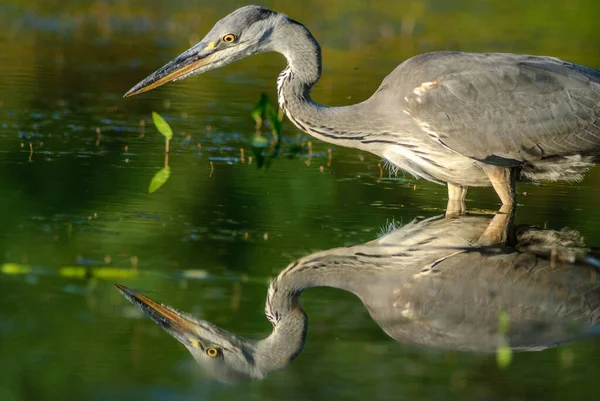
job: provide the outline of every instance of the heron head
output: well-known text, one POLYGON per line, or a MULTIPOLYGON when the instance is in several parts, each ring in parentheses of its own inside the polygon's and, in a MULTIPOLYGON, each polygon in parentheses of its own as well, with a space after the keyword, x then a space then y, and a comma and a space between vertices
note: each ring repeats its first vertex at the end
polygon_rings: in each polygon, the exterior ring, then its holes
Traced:
POLYGON ((259 6, 246 6, 236 10, 216 23, 207 35, 198 43, 184 52, 137 84, 126 93, 125 97, 136 95, 150 90, 171 81, 179 80, 217 68, 251 55, 272 50, 271 35, 277 24, 286 19, 283 15, 259 6))
POLYGON ((133 304, 171 335, 186 347, 196 360, 209 375, 222 382, 236 382, 251 379, 259 379, 265 376, 258 367, 255 360, 256 342, 236 336, 208 322, 196 319, 192 316, 165 305, 160 304, 145 296, 121 285, 115 285, 118 290, 133 304))

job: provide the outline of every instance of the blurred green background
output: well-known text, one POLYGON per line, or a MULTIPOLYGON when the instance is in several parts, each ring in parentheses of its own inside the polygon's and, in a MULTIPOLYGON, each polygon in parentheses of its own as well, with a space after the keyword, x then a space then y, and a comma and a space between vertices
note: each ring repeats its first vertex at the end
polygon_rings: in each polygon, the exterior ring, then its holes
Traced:
MULTIPOLYGON (((3 265, 0 280, 0 400, 364 399, 449 400, 594 399, 600 356, 600 342, 590 341, 538 353, 518 354, 509 369, 500 372, 493 356, 416 349, 393 342, 371 321, 358 298, 332 289, 312 289, 302 297, 310 319, 307 348, 289 368, 259 382, 224 387, 196 371, 188 353, 151 321, 137 314, 112 287, 113 281, 136 288, 155 298, 244 335, 260 337, 271 331, 262 311, 268 280, 294 259, 315 250, 360 243, 373 239, 388 221, 405 222, 442 213, 446 205, 446 187, 380 172, 377 157, 311 140, 284 119, 281 155, 266 169, 250 162, 254 123, 250 114, 262 91, 275 100, 275 79, 286 63, 279 54, 256 56, 202 76, 171 84, 134 98, 122 99, 122 94, 141 79, 202 38, 215 22, 244 3, 226 0, 32 1, 3 0, 0 6, 0 251, 3 265), (164 141, 151 122, 151 111, 158 111, 175 129, 169 160, 172 176, 158 192, 148 195, 149 180, 164 165, 164 141)), ((323 77, 312 93, 316 101, 328 105, 343 105, 365 100, 396 65, 415 54, 437 50, 492 51, 551 55, 600 69, 600 2, 590 0, 517 1, 513 0, 313 1, 284 0, 259 2, 306 24, 323 47, 323 77)), ((579 230, 588 246, 600 245, 599 170, 595 168, 581 184, 520 185, 517 222, 559 229, 566 226, 579 230)), ((491 189, 471 190, 467 207, 492 212, 499 202, 491 189)))

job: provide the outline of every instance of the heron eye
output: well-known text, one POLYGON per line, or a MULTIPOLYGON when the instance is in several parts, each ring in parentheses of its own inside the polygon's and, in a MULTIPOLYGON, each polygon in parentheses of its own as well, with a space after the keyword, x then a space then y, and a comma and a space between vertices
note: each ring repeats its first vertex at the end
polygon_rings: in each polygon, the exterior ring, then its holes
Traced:
POLYGON ((225 34, 227 35, 223 36, 223 41, 226 43, 232 43, 236 41, 236 36, 233 34, 225 34))
POLYGON ((212 358, 216 358, 219 354, 219 350, 216 348, 210 347, 212 348, 207 348, 205 352, 206 352, 206 355, 212 358))

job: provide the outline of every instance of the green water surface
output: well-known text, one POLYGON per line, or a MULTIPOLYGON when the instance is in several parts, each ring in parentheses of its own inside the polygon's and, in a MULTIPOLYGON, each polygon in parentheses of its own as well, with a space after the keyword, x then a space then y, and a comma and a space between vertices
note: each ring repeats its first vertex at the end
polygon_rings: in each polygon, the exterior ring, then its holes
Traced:
MULTIPOLYGON (((316 250, 358 244, 374 239, 386 224, 444 213, 447 188, 404 175, 390 176, 375 156, 313 140, 284 120, 281 153, 266 170, 249 161, 255 125, 249 114, 262 91, 275 100, 275 77, 286 65, 280 54, 259 55, 196 78, 173 83, 134 98, 122 99, 124 91, 202 38, 217 20, 243 4, 238 1, 175 0, 79 1, 3 0, 0 6, 0 332, 0 400, 380 400, 595 400, 600 374, 600 341, 592 340, 538 352, 516 354, 507 370, 497 367, 496 356, 425 349, 399 344, 380 331, 356 296, 326 287, 307 291, 302 300, 310 320, 306 348, 289 367, 260 381, 229 385, 220 384, 195 369, 194 361, 184 348, 131 306, 111 285, 118 282, 240 334, 260 339, 272 330, 262 311, 269 280, 291 261, 316 250), (150 195, 147 188, 153 175, 165 165, 164 140, 152 125, 151 112, 158 111, 175 129, 168 162, 172 175, 162 188, 150 195)), ((364 101, 395 66, 412 55, 435 50, 493 51, 551 55, 600 69, 600 3, 592 0, 550 0, 543 2, 507 0, 307 1, 276 0, 260 2, 305 24, 323 45, 323 77, 313 91, 314 99, 329 106, 364 101)), ((595 168, 578 184, 519 185, 517 223, 578 230, 589 247, 600 247, 600 169, 595 168)), ((491 188, 470 191, 467 208, 491 212, 500 205, 491 188)))

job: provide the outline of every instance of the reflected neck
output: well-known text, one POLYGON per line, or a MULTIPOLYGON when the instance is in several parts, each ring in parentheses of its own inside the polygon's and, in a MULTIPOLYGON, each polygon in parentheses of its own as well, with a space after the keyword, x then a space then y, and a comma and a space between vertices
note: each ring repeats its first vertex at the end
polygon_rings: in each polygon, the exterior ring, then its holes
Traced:
POLYGON ((302 350, 305 344, 308 323, 308 319, 299 302, 300 295, 305 290, 313 287, 324 286, 338 288, 355 293, 358 282, 364 284, 367 279, 368 272, 353 262, 354 258, 350 255, 345 255, 344 250, 333 256, 327 252, 312 255, 291 264, 272 281, 269 287, 265 308, 265 314, 273 326, 273 331, 269 337, 258 342, 257 346, 256 361, 260 371, 265 375, 269 372, 287 366, 302 350), (330 261, 334 257, 335 262, 330 261))
MULTIPOLYGON (((307 329, 307 316, 298 303, 300 292, 293 292, 291 293, 283 293, 268 297, 265 311, 269 319, 273 325, 273 331, 267 338, 258 342, 257 349, 257 365, 264 374, 287 366, 302 350, 305 344, 307 329)), ((270 293, 273 285, 273 282, 269 289, 270 293)), ((282 292, 288 290, 282 288, 282 292)))

